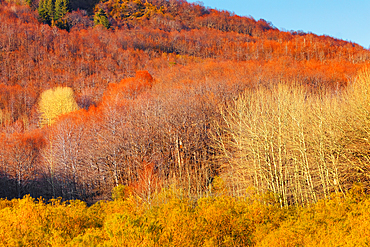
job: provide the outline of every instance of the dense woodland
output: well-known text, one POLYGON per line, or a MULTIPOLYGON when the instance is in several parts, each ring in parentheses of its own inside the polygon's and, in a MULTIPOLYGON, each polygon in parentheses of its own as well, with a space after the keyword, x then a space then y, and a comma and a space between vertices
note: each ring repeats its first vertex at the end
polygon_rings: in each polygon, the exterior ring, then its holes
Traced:
POLYGON ((299 31, 281 31, 268 22, 205 7, 200 3, 189 3, 183 0, 80 0, 0 0, 0 199, 0 240, 0 246, 160 246, 303 246, 338 245, 365 246, 368 242, 370 167, 370 51, 356 44, 333 38, 299 31))
MULTIPOLYGON (((184 1, 103 1, 91 8, 80 9, 77 2, 2 2, 0 9, 0 117, 1 145, 0 149, 1 197, 14 198, 29 194, 33 197, 79 199, 91 202, 109 198, 112 188, 121 184, 131 187, 135 193, 150 200, 151 194, 162 189, 171 187, 182 188, 189 197, 198 198, 212 192, 208 189, 217 175, 224 178, 233 195, 240 195, 249 186, 256 187, 261 192, 274 192, 283 205, 294 203, 306 204, 327 196, 334 191, 345 193, 355 181, 367 184, 368 173, 365 129, 358 130, 360 136, 354 140, 349 137, 357 125, 344 128, 349 115, 349 90, 356 90, 359 72, 369 60, 370 52, 358 45, 329 37, 299 32, 280 31, 264 20, 257 21, 250 17, 241 17, 228 12, 209 9, 199 4, 191 4, 184 1), (70 109, 57 94, 57 88, 69 88, 70 109), (233 118, 233 114, 253 114, 254 123, 248 123, 241 119, 233 118), (243 132, 235 133, 235 121, 243 121, 243 132), (237 141, 239 137, 259 142, 255 146, 237 141), (343 123, 337 123, 342 113, 343 123), (47 97, 59 99, 48 102, 47 97), (280 106, 277 102, 293 105, 280 106)), ((359 76, 367 83, 366 71, 359 76)))
MULTIPOLYGON (((120 246, 130 239, 145 246, 179 245, 188 246, 223 246, 252 245, 284 236, 287 242, 320 244, 320 234, 316 238, 297 234, 305 231, 299 220, 317 211, 319 215, 339 207, 343 224, 355 224, 347 213, 351 210, 367 210, 369 202, 365 195, 370 185, 370 120, 370 51, 356 44, 330 37, 295 31, 281 31, 268 22, 205 7, 200 3, 188 3, 183 0, 104 0, 100 1, 36 0, 7 0, 0 3, 0 197, 11 199, 29 195, 34 198, 54 199, 49 204, 29 198, 1 201, 1 219, 12 220, 11 211, 27 215, 36 210, 51 226, 46 226, 40 221, 40 236, 53 237, 53 241, 29 236, 25 228, 23 242, 12 242, 11 231, 0 232, 5 245, 64 245, 76 237, 81 245, 116 240, 106 244, 120 246), (54 219, 51 211, 59 209, 77 230, 54 219), (169 216, 169 209, 178 212, 178 218, 169 219, 174 225, 163 225, 155 216, 169 216), (171 231, 171 226, 183 229, 185 220, 194 226, 182 237, 171 231), (115 226, 131 223, 132 232, 114 232, 115 226), (208 214, 223 218, 224 229, 218 229, 208 214), (90 204, 113 197, 115 202, 100 202, 89 208, 78 199, 90 204), (74 217, 68 210, 69 205, 81 215, 74 217), (208 234, 216 237, 207 240, 201 237, 208 234), (297 229, 286 229, 290 224, 296 224, 297 229), (53 233, 41 233, 45 226, 53 233), (192 242, 185 243, 186 235, 192 242), (357 186, 361 192, 353 192, 357 186)), ((319 224, 314 232, 323 230, 325 219, 315 218, 310 224, 319 224)), ((346 235, 346 230, 338 225, 338 231, 346 235)), ((333 217, 326 224, 337 224, 333 217)))

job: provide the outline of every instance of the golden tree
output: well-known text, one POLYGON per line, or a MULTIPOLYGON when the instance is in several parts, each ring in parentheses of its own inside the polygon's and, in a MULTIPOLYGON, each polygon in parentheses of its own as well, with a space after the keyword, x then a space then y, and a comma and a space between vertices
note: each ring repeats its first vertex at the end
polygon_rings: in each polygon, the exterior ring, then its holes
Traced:
POLYGON ((42 93, 41 98, 39 104, 39 111, 41 115, 40 125, 42 126, 46 125, 50 126, 55 120, 58 116, 77 110, 78 106, 74 98, 73 91, 70 87, 58 87, 56 88, 50 89, 42 93))

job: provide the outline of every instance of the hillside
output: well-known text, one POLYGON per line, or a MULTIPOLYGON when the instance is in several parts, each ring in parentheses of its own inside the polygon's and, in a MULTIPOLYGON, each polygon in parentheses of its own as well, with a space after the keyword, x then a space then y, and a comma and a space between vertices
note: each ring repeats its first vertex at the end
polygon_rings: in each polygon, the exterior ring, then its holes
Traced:
POLYGON ((149 202, 155 194, 163 189, 174 188, 180 189, 190 198, 200 198, 211 193, 210 188, 216 176, 224 180, 231 195, 244 195, 247 187, 254 187, 261 193, 272 192, 281 205, 299 204, 304 205, 329 197, 331 193, 345 193, 352 188, 354 182, 362 182, 367 189, 368 177, 367 90, 363 90, 370 81, 366 67, 370 57, 370 52, 356 44, 310 33, 280 31, 267 21, 244 17, 179 0, 157 0, 145 1, 136 0, 87 2, 65 1, 2 1, 0 7, 0 138, 0 174, 1 178, 0 198, 20 198, 29 193, 32 197, 78 199, 90 202, 110 198, 112 189, 120 184, 129 186, 133 194, 149 202))

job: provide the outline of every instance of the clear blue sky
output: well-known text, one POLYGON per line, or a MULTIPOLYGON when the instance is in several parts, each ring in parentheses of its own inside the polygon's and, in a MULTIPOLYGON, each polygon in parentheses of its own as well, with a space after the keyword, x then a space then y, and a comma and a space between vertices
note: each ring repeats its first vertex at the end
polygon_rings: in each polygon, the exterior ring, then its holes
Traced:
MULTIPOLYGON (((202 0, 204 6, 214 8, 221 10, 227 10, 241 16, 252 16, 255 20, 264 19, 272 23, 273 25, 281 30, 301 30, 305 32, 311 32, 320 35, 325 34, 337 38, 358 43, 366 48, 370 48, 370 0, 277 0, 202 0)), ((187 2, 200 2, 190 0, 187 2)))

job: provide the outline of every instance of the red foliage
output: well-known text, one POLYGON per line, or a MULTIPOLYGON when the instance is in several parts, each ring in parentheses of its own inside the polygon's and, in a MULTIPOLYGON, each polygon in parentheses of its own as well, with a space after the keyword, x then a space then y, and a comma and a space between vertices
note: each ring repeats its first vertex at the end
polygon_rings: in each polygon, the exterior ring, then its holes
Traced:
POLYGON ((121 80, 119 84, 111 83, 109 84, 107 89, 104 94, 103 99, 103 103, 106 104, 122 102, 128 99, 134 99, 140 94, 147 90, 151 89, 153 85, 154 81, 153 77, 146 71, 137 71, 135 78, 129 78, 121 80))

